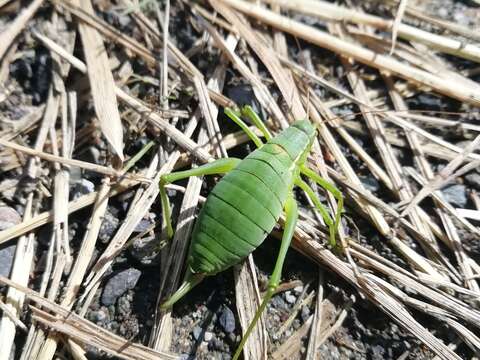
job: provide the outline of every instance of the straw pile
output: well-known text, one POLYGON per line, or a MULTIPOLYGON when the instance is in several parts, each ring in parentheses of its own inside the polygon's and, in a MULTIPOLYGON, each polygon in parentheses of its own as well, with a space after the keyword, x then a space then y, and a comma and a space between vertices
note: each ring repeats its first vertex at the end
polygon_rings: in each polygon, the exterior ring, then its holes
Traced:
MULTIPOLYGON (((479 268, 479 168, 480 45, 478 8, 449 2, 379 1, 355 2, 339 5, 318 0, 223 0, 163 2, 148 1, 34 0, 22 8, 24 2, 1 0, 2 27, 0 46, 1 115, 0 120, 0 252, 16 244, 11 266, 0 280, 0 359, 8 359, 11 352, 20 359, 88 358, 92 349, 125 359, 175 359, 187 351, 201 358, 228 358, 257 308, 262 290, 253 256, 234 268, 234 278, 225 278, 235 295, 214 301, 236 308, 239 323, 228 344, 226 331, 216 333, 218 313, 206 307, 208 295, 193 291, 181 312, 158 313, 156 304, 175 290, 182 277, 194 216, 214 182, 200 177, 168 187, 176 194, 175 237, 166 243, 159 214, 158 181, 161 174, 252 149, 245 135, 226 121, 222 108, 254 103, 264 116, 267 125, 275 134, 296 119, 308 118, 317 125, 319 134, 309 161, 319 174, 340 188, 348 204, 340 231, 341 247, 333 249, 328 246, 326 227, 300 192, 295 193, 303 208, 293 243, 297 258, 316 264, 314 278, 287 278, 244 350, 245 359, 321 358, 336 357, 419 358, 462 359, 480 353, 479 268), (127 297, 137 294, 149 306, 136 310, 145 321, 129 333, 107 321, 99 321, 102 309, 99 300, 114 269, 141 267, 151 291, 142 292, 134 285, 127 289, 127 297), (380 335, 384 329, 395 329, 396 340, 375 356, 375 334, 368 342, 368 331, 380 335), (154 253, 147 267, 144 256, 132 260, 132 247, 149 242, 154 253), (100 240, 114 207, 119 219, 105 242, 100 240), (296 288, 298 293, 279 320, 278 304, 296 288), (73 184, 87 181, 94 188, 73 198, 73 184), (400 353, 388 347, 403 342, 400 353), (374 323, 370 316, 385 320, 385 324, 374 323), (194 306, 203 309, 192 320, 194 306), (361 317, 369 330, 358 327, 361 317)), ((336 211, 333 197, 319 189, 332 212, 336 211)), ((278 230, 266 242, 275 242, 278 230)))

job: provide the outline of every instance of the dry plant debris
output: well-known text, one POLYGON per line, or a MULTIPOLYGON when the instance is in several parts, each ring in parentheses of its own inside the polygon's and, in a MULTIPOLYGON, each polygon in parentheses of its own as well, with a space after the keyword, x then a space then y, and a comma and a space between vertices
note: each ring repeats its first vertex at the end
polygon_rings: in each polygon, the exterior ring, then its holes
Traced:
MULTIPOLYGON (((308 117, 319 129, 310 162, 321 176, 335 183, 342 191, 348 204, 340 231, 341 249, 328 248, 325 226, 301 192, 295 193, 301 205, 301 216, 284 272, 282 284, 244 350, 244 359, 467 359, 480 353, 480 227, 480 124, 480 10, 478 1, 428 0, 351 1, 295 0, 205 0, 199 1, 109 0, 3 0, 0 9, 0 359, 90 359, 103 357, 129 359, 230 359, 258 304, 275 260, 282 223, 244 263, 205 281, 166 313, 157 311, 158 304, 176 289, 182 277, 194 218, 217 178, 194 178, 168 187, 174 208, 175 237, 166 242, 157 195, 160 175, 226 156, 244 157, 253 149, 249 139, 223 116, 224 107, 254 105, 272 132, 278 132, 296 119, 308 117), (153 150, 144 146, 154 140, 153 150)), ((335 203, 329 194, 320 193, 333 212, 335 203)))

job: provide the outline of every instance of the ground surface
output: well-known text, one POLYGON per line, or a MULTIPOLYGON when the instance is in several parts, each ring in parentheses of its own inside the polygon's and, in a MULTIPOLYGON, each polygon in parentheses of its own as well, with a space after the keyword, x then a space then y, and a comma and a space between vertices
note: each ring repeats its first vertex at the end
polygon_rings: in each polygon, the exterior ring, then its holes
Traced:
MULTIPOLYGON (((297 300, 313 290, 318 291, 319 275, 324 293, 322 321, 331 325, 345 309, 346 317, 336 331, 323 342, 318 353, 319 359, 432 359, 435 355, 412 334, 400 327, 343 279, 325 267, 321 267, 295 250, 290 250, 281 282, 288 287, 273 298, 267 309, 266 318, 271 354, 305 324, 315 310, 315 298, 302 306, 289 326, 279 331, 292 312, 297 300)), ((87 319, 131 341, 148 344, 153 324, 160 279, 159 268, 166 257, 159 256, 160 226, 153 226, 161 217, 160 202, 156 201, 137 226, 130 239, 135 238, 114 260, 85 314, 87 319)), ((229 359, 240 339, 240 327, 235 304, 234 276, 229 270, 202 282, 174 307, 171 351, 193 359, 229 359)), ((46 102, 51 81, 51 53, 31 37, 31 30, 51 18, 51 4, 46 4, 21 35, 18 48, 22 55, 11 61, 6 86, 10 91, 0 104, 0 117, 15 122, 46 102)), ((0 175, 0 231, 19 222, 32 189, 39 193, 38 178, 46 189, 52 189, 52 171, 45 164, 36 180, 25 177, 26 159, 20 155, 14 164, 8 155, 2 163, 3 171, 0 175)), ((192 51, 190 59, 208 79, 219 62, 218 52, 207 47, 198 52, 191 50, 201 43, 203 33, 193 26, 191 15, 184 3, 172 2, 170 29, 170 40, 187 55, 192 51)), ((434 16, 473 28, 480 28, 480 10, 470 1, 418 1, 413 3, 434 16)), ((126 217, 134 192, 130 191, 112 199, 105 214, 91 264, 96 261, 126 217)), ((158 72, 136 58, 129 63, 135 75, 130 77, 129 89, 154 107, 158 107, 158 72)), ((134 125, 134 116, 123 109, 126 120, 124 132, 126 154, 132 156, 150 139, 160 139, 169 153, 174 148, 156 129, 134 125)), ((347 207, 346 217, 353 217, 360 230, 359 242, 402 267, 407 266, 367 221, 360 219, 355 211, 347 207)), ((98 130, 86 131, 74 153, 73 158, 103 165, 109 165, 111 154, 98 130)), ((122 31, 141 40, 141 31, 122 7, 114 6, 107 1, 100 1, 96 9, 98 16, 122 31)), ((473 206, 468 194, 480 189, 480 173, 475 170, 458 179, 454 186, 443 191, 448 201, 456 207, 473 206)), ((53 228, 48 224, 37 231, 34 266, 29 286, 38 291, 41 275, 45 270, 53 228)), ((279 240, 272 236, 252 255, 259 270, 260 290, 264 292, 267 279, 272 270, 278 249, 279 240)), ((442 97, 418 94, 407 99, 411 108, 432 110, 472 112, 471 108, 442 97)), ((231 68, 227 71, 224 94, 238 103, 250 103, 253 95, 251 89, 235 70, 231 68)), ((103 175, 71 169, 70 199, 91 192, 100 185, 103 175)), ((368 189, 386 202, 393 201, 386 188, 371 175, 360 160, 345 146, 343 150, 368 189)), ((316 65, 323 66, 327 77, 346 85, 338 57, 327 51, 312 48, 312 58, 316 65)), ((92 211, 88 208, 69 216, 69 233, 73 253, 77 254, 92 211)), ((446 343, 459 340, 444 324, 411 309, 415 318, 446 343)), ((193 111, 198 103, 190 88, 181 87, 172 94, 172 107, 193 111)), ((0 275, 8 276, 14 255, 14 242, 0 245, 0 275)), ((65 79, 67 86, 86 96, 84 76, 73 70, 65 79)), ((83 102, 78 121, 86 129, 95 127, 91 103, 83 102)), ((431 131, 456 144, 466 143, 466 137, 451 130, 438 128, 431 131)), ((116 76, 120 77, 119 64, 127 63, 125 53, 113 44, 106 44, 109 54, 117 63, 116 76)), ((480 261, 479 249, 475 239, 463 232, 464 245, 471 257, 480 261)), ((307 336, 295 344, 290 359, 303 359, 308 345, 307 336)), ((33 148, 37 133, 35 129, 21 133, 21 143, 33 148)), ((20 358, 25 340, 24 334, 17 333, 12 359, 20 358)), ((288 37, 289 53, 296 56, 298 44, 306 51, 311 45, 288 37)), ((87 345, 87 359, 106 359, 112 356, 87 345)), ((253 149, 252 143, 233 148, 228 155, 243 157, 253 149)), ((369 137, 355 136, 359 143, 369 152, 375 155, 376 149, 369 137)), ((469 61, 444 57, 458 69, 470 69, 474 67, 469 61)), ((169 191, 175 208, 173 218, 177 217, 182 198, 181 192, 169 191)), ((455 352, 464 359, 472 358, 473 352, 462 342, 455 352)), ((410 152, 395 148, 405 165, 413 165, 410 152)), ((367 10, 379 11, 380 15, 391 16, 387 10, 372 3, 365 6, 367 10)), ((203 183, 202 194, 206 197, 217 179, 209 179, 203 183)), ((222 117, 221 130, 224 134, 237 130, 222 117)), ((51 199, 46 197, 39 204, 39 211, 52 209, 51 199)), ((305 211, 309 211, 305 197, 298 191, 297 198, 305 211)), ((357 111, 353 106, 336 109, 340 115, 357 111)), ((2 17, 2 25, 14 18, 15 12, 7 12, 2 17)), ((323 24, 311 18, 296 16, 321 28, 323 24)), ((148 160, 143 159, 135 166, 139 169, 148 166, 148 160)), ((347 232, 354 234, 358 232, 346 220, 347 232)), ((264 68, 260 67, 260 77, 267 80, 268 76, 264 68)), ((26 311, 21 319, 29 325, 30 317, 26 311)), ((446 163, 438 160, 433 164, 438 170, 446 163)), ((81 46, 77 44, 75 54, 82 58, 81 46)), ((184 131, 185 125, 181 119, 177 126, 184 131)), ((155 20, 154 12, 146 10, 148 16, 155 20)), ((9 125, 3 120, 4 130, 9 125)))

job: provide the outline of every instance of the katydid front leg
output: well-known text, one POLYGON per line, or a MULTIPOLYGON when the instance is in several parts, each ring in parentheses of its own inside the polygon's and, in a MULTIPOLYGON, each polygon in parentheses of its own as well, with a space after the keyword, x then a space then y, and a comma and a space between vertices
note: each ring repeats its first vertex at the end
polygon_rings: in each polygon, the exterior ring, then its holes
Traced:
POLYGON ((329 229, 329 239, 331 246, 335 246, 336 242, 335 237, 335 225, 328 211, 325 207, 321 202, 311 187, 304 181, 299 177, 295 180, 295 185, 301 188, 307 195, 312 201, 314 205, 320 213, 325 223, 329 229))
POLYGON ((271 133, 269 131, 262 120, 260 118, 255 112, 252 108, 251 106, 247 105, 242 108, 242 114, 249 118, 252 123, 261 131, 267 141, 269 141, 272 137, 271 133))
POLYGON ((239 117, 235 111, 229 108, 225 108, 225 114, 240 127, 255 144, 257 148, 262 147, 263 143, 259 137, 255 134, 243 120, 239 117))
MULTIPOLYGON (((311 169, 304 165, 300 167, 301 174, 305 175, 314 181, 323 188, 329 192, 334 196, 337 201, 337 208, 334 222, 333 227, 330 232, 330 239, 332 246, 336 245, 335 239, 335 235, 338 231, 339 226, 341 221, 341 216, 344 207, 343 204, 344 201, 341 192, 331 183, 321 177, 315 172, 311 169)), ((317 196, 312 192, 315 198, 317 196)), ((312 201, 316 202, 312 197, 312 201)))

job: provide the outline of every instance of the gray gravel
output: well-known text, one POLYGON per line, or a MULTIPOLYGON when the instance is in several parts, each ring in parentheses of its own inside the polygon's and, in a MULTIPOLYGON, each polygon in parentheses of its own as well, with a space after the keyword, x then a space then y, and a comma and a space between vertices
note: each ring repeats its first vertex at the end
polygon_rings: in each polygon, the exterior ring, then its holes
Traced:
MULTIPOLYGON (((16 247, 15 243, 11 243, 0 247, 0 275, 5 277, 9 277, 13 263, 14 256, 16 247)), ((5 230, 21 222, 21 218, 19 214, 13 208, 5 206, 0 206, 0 231, 5 230)))
POLYGON ((471 186, 478 190, 480 190, 480 174, 476 172, 472 172, 464 177, 466 183, 471 186))
POLYGON ((120 221, 114 214, 108 210, 107 210, 105 214, 100 228, 99 235, 98 237, 101 242, 105 243, 109 241, 113 236, 118 227, 119 227, 120 221))
POLYGON ((219 317, 218 321, 223 330, 227 333, 231 333, 235 331, 236 326, 234 313, 232 311, 229 307, 223 307, 222 311, 219 317))
POLYGON ((110 278, 106 284, 102 294, 101 301, 103 305, 107 306, 115 304, 118 298, 128 290, 133 289, 137 283, 142 271, 132 268, 128 269, 120 272, 110 278))
POLYGON ((4 206, 0 206, 0 231, 5 230, 21 222, 21 218, 17 211, 10 207, 4 206))
POLYGON ((77 199, 83 195, 94 192, 95 190, 95 185, 90 181, 84 178, 82 178, 75 182, 74 183, 71 189, 71 191, 73 194, 73 199, 77 199))
POLYGON ((9 277, 13 263, 13 262, 16 246, 17 245, 13 244, 0 249, 0 276, 7 277, 9 277))
POLYGON ((459 184, 456 184, 443 188, 442 190, 443 195, 446 201, 453 205, 453 206, 461 208, 465 208, 467 204, 468 200, 467 193, 466 194, 467 189, 466 189, 465 185, 459 184))

